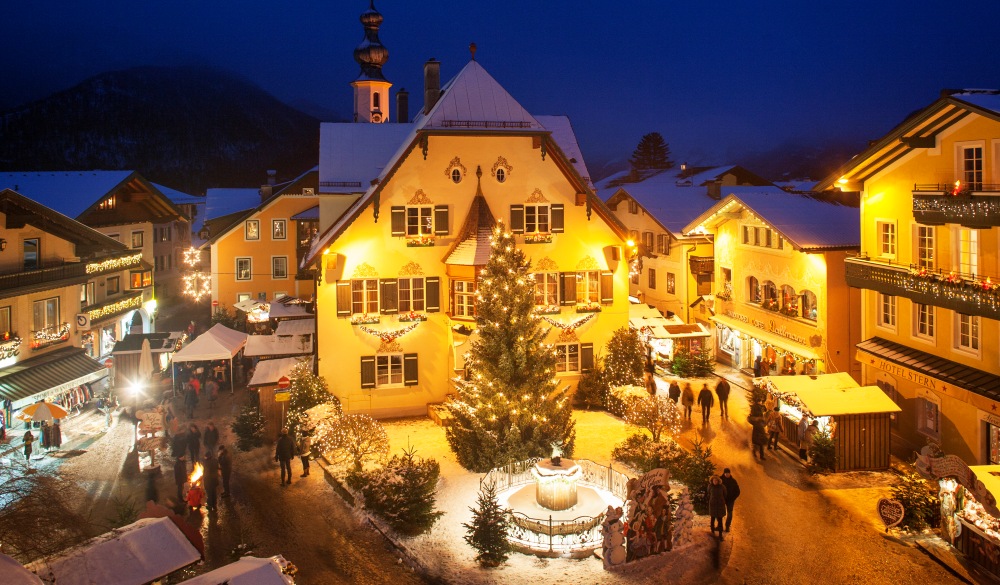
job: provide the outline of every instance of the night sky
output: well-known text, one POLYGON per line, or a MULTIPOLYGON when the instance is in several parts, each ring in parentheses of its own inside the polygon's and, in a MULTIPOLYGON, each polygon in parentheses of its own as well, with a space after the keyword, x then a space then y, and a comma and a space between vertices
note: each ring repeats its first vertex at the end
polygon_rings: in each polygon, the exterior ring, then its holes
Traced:
MULTIPOLYGON (((379 35, 391 54, 383 73, 398 88, 410 90, 412 115, 422 103, 422 63, 432 56, 442 62, 442 81, 449 79, 469 60, 468 43, 478 44, 477 60, 533 114, 569 114, 594 176, 605 161, 626 158, 644 133, 658 130, 670 144, 675 160, 693 164, 740 163, 744 157, 791 144, 849 143, 863 149, 866 140, 878 138, 913 111, 934 101, 942 88, 998 88, 1000 83, 996 28, 1000 20, 998 0, 962 2, 903 0, 820 2, 778 2, 770 0, 663 2, 530 1, 468 2, 381 0, 375 6, 386 17, 379 35)), ((369 6, 366 0, 296 0, 281 2, 214 0, 150 2, 56 0, 52 2, 7 2, 4 7, 3 89, 0 107, 9 107, 65 89, 95 74, 142 65, 205 64, 240 72, 283 101, 311 112, 333 112, 346 119, 351 113, 351 82, 360 71, 351 54, 364 35, 357 16, 369 6)))

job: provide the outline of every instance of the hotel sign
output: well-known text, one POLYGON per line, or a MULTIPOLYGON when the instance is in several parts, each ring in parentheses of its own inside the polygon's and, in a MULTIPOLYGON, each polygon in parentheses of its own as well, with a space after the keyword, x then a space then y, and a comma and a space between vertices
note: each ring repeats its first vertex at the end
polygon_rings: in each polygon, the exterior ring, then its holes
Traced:
POLYGON ((731 318, 753 326, 760 329, 795 342, 808 347, 809 343, 806 338, 795 334, 791 332, 783 325, 777 325, 773 319, 766 322, 737 313, 731 309, 727 309, 724 313, 724 315, 731 318))
POLYGON ((859 349, 855 358, 858 362, 869 365, 873 367, 886 372, 898 378, 906 380, 927 388, 946 391, 940 381, 928 375, 884 359, 859 349))

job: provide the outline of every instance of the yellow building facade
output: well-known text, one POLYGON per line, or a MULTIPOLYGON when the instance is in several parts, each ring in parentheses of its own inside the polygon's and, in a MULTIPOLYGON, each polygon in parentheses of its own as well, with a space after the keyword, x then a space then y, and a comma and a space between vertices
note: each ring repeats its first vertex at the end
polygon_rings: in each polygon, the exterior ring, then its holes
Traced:
POLYGON ((877 384, 904 409, 893 423, 893 433, 901 439, 901 455, 910 455, 929 441, 973 464, 1000 463, 1000 305, 997 290, 1000 208, 996 203, 1000 177, 1000 101, 996 91, 962 91, 948 93, 907 120, 818 186, 861 192, 862 255, 846 262, 847 281, 862 290, 862 341, 857 352, 866 384, 877 384))
MULTIPOLYGON (((575 384, 616 330, 628 325, 628 262, 624 229, 591 191, 572 130, 565 117, 532 117, 473 60, 446 86, 442 97, 427 106, 404 139, 383 150, 396 154, 371 168, 381 168, 378 176, 362 182, 370 187, 341 217, 320 216, 325 230, 310 254, 322 277, 317 289, 318 369, 347 412, 364 412, 380 418, 426 414, 428 405, 442 402, 453 390, 452 379, 463 372, 465 355, 475 339, 477 275, 489 257, 489 233, 498 220, 516 235, 517 244, 528 255, 536 282, 536 309, 552 325, 548 338, 557 353, 559 386, 575 384)), ((363 166, 325 155, 336 148, 335 134, 378 125, 326 125, 322 131, 320 181, 363 166)))

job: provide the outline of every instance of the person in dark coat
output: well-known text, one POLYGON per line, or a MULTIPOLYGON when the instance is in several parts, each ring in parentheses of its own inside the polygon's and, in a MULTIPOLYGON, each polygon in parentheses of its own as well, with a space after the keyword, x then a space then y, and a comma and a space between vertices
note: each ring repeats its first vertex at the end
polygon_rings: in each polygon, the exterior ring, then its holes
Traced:
POLYGON ((723 519, 726 513, 726 503, 727 493, 726 488, 723 484, 721 478, 713 475, 710 479, 708 490, 708 504, 711 530, 714 536, 717 527, 719 534, 719 539, 723 540, 723 519))
POLYGON ((23 445, 25 460, 29 462, 32 452, 32 446, 35 439, 34 435, 28 430, 23 437, 23 445))
POLYGON ((217 457, 222 480, 222 497, 228 497, 230 490, 230 479, 232 471, 232 460, 229 452, 223 444, 218 447, 218 457, 217 457))
POLYGON ((292 474, 291 465, 291 461, 295 453, 295 447, 293 439, 290 437, 287 428, 283 428, 276 443, 275 460, 278 461, 281 469, 281 485, 283 486, 291 483, 292 474))
POLYGON ((740 489, 737 480, 732 477, 730 468, 725 468, 721 476, 721 480, 726 489, 726 497, 725 501, 726 509, 726 513, 725 532, 729 532, 731 527, 735 502, 740 494, 740 489))
POLYGON ((216 507, 220 476, 219 475, 220 466, 218 461, 215 457, 214 451, 206 451, 203 462, 204 470, 204 487, 207 498, 206 502, 208 511, 214 511, 216 507))
POLYGON ((147 471, 146 476, 145 499, 154 503, 158 501, 158 492, 156 484, 156 475, 152 472, 147 471))
POLYGON ((681 402, 683 406, 684 413, 686 420, 691 420, 692 414, 692 410, 695 399, 694 393, 690 383, 686 383, 681 395, 681 402))
POLYGON ((757 378, 761 377, 762 373, 762 357, 759 355, 755 357, 753 369, 754 369, 754 377, 757 378))
POLYGON ((56 419, 52 427, 51 432, 51 446, 56 449, 59 449, 61 446, 61 427, 60 423, 58 419, 56 419))
POLYGON ((198 396, 194 387, 189 382, 186 386, 184 398, 184 404, 186 408, 188 418, 190 419, 194 418, 194 412, 198 402, 198 396))
POLYGON ((700 390, 697 401, 701 407, 703 422, 703 424, 708 423, 712 406, 714 405, 714 397, 706 382, 701 390, 700 390))
POLYGON ((188 480, 185 456, 182 454, 176 458, 174 465, 174 479, 177 489, 178 498, 176 499, 180 502, 184 502, 184 485, 188 480))
POLYGON ((720 414, 721 418, 726 419, 728 418, 728 400, 731 389, 729 382, 722 377, 715 388, 716 395, 718 398, 720 409, 720 414))
POLYGON ((216 451, 219 440, 219 431, 211 420, 206 427, 202 438, 206 452, 214 455, 216 451))
POLYGON ((755 458, 758 453, 762 462, 765 458, 764 453, 764 447, 768 441, 768 436, 765 424, 764 418, 760 416, 748 417, 748 421, 752 427, 752 442, 755 458))
POLYGON ((681 390, 678 382, 675 378, 670 384, 668 390, 668 396, 675 404, 679 401, 681 394, 681 390))
POLYGON ((182 431, 174 434, 171 440, 171 455, 175 458, 183 456, 187 452, 188 438, 186 431, 182 431))
POLYGON ((188 451, 192 464, 200 460, 201 440, 201 433, 196 424, 190 424, 188 431, 188 451))

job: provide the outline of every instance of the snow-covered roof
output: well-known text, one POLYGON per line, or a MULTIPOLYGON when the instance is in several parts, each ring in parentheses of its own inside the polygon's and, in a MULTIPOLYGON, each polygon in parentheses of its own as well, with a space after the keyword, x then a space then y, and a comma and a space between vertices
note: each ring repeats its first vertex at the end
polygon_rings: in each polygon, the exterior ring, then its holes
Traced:
POLYGON ((204 218, 208 220, 243 211, 253 209, 261 203, 259 188, 211 188, 206 191, 205 203, 206 207, 204 218))
POLYGON ((0 188, 9 188, 33 200, 72 218, 78 217, 92 205, 115 189, 130 177, 135 171, 109 171, 93 170, 87 171, 8 172, 0 174, 0 188))
POLYGON ((414 129, 414 123, 389 123, 381 124, 359 123, 323 123, 320 127, 319 193, 361 193, 368 190, 372 180, 380 177, 394 155, 414 129))
POLYGON ((291 319, 314 318, 315 313, 309 311, 310 302, 299 298, 283 295, 272 300, 269 304, 269 319, 291 319))
POLYGON ((815 180, 787 180, 775 182, 775 184, 786 191, 803 192, 811 192, 819 182, 815 180))
POLYGON ((304 363, 311 369, 313 357, 288 357, 284 358, 260 360, 255 367, 253 375, 251 379, 248 383, 248 387, 253 387, 269 385, 276 385, 281 377, 290 376, 295 366, 304 363))
POLYGON ((901 408, 877 386, 860 386, 848 373, 840 372, 836 373, 810 376, 775 376, 766 378, 767 382, 778 392, 795 394, 814 416, 830 416, 869 413, 901 412, 901 408))
POLYGON ((152 183, 158 190, 175 204, 191 204, 196 205, 205 203, 206 199, 204 196, 200 196, 187 193, 176 190, 157 183, 152 183))
POLYGON ((593 184, 580 147, 568 116, 536 116, 537 120, 548 130, 552 133, 552 137, 562 150, 565 156, 588 185, 593 189, 593 184))
POLYGON ((303 334, 291 335, 287 334, 259 335, 252 335, 248 336, 243 352, 245 357, 307 355, 312 353, 313 344, 312 339, 312 331, 303 334))
POLYGON ((718 212, 730 210, 737 206, 742 206, 776 230, 796 248, 809 250, 829 248, 848 248, 860 246, 860 209, 797 194, 786 192, 776 187, 726 187, 722 192, 724 198, 684 228, 685 233, 691 232, 718 212))
POLYGON ((315 332, 315 327, 316 321, 314 317, 307 319, 297 319, 283 320, 279 322, 275 331, 275 335, 290 335, 311 334, 315 332))
POLYGON ((284 574, 281 569, 288 563, 279 555, 270 558, 244 557, 235 562, 182 582, 182 585, 289 585, 294 583, 292 577, 284 574))
POLYGON ((1000 93, 996 90, 963 90, 963 91, 951 94, 951 97, 978 107, 1000 114, 1000 93))
POLYGON ((457 234, 456 240, 449 252, 445 257, 445 263, 452 265, 483 266, 487 264, 491 251, 491 237, 496 221, 481 191, 481 185, 477 185, 477 191, 464 224, 457 234))
POLYGON ((542 130, 542 125, 533 117, 476 61, 471 60, 457 75, 443 87, 441 96, 427 115, 418 115, 414 123, 421 128, 479 128, 494 131, 519 130, 542 130))
POLYGON ((10 556, 4 554, 0 554, 0 575, 4 575, 4 581, 5 585, 45 585, 41 579, 10 556))

